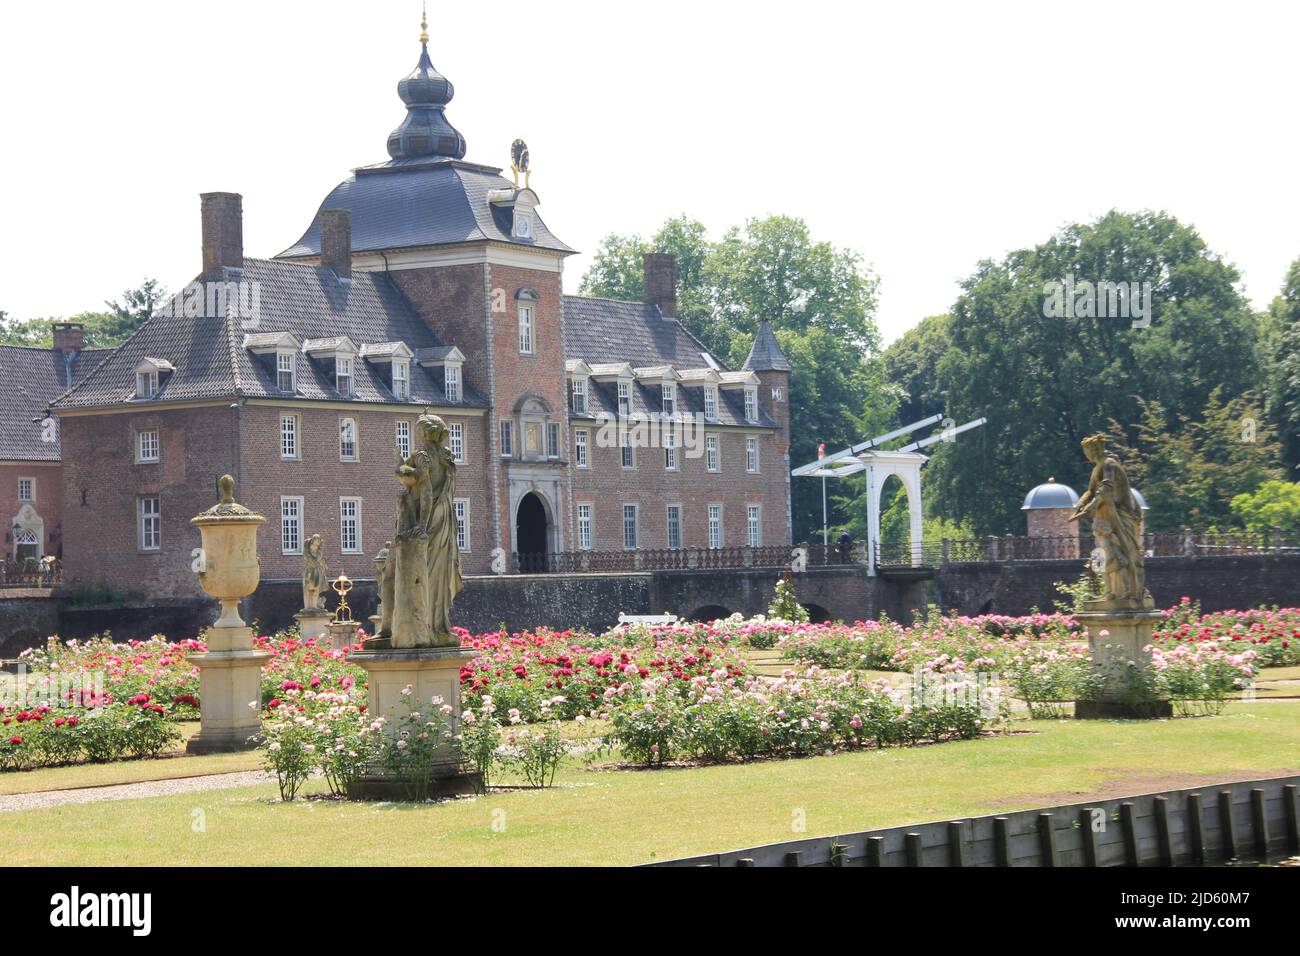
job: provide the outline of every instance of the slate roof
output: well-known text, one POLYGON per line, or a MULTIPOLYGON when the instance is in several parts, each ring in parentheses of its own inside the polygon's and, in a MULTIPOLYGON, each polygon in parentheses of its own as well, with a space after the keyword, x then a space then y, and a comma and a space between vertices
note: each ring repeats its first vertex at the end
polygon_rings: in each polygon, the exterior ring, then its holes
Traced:
POLYGON ((754 371, 776 370, 790 372, 791 367, 778 342, 768 321, 764 320, 760 322, 752 347, 743 368, 754 371))
MULTIPOLYGON (((326 198, 319 209, 347 209, 351 211, 351 246, 353 253, 489 241, 570 253, 574 251, 551 233, 534 209, 531 240, 512 236, 509 214, 487 202, 489 190, 514 188, 497 168, 453 160, 399 160, 354 170, 353 176, 335 188, 326 198)), ((279 259, 320 256, 319 213, 298 242, 275 257, 279 259)))
MULTIPOLYGON (((581 358, 591 365, 610 363, 628 363, 635 368, 668 365, 681 369, 710 367, 703 355, 711 353, 675 319, 664 319, 657 307, 646 303, 565 295, 563 299, 564 321, 564 351, 566 359, 581 358)), ((711 356, 719 370, 728 367, 715 356, 711 356)))
MULTIPOLYGON (((135 367, 146 356, 164 358, 175 364, 175 371, 163 379, 157 398, 137 402, 196 400, 240 396, 341 401, 334 387, 331 363, 314 360, 299 351, 296 358, 296 392, 291 395, 276 388, 273 354, 261 360, 243 346, 246 320, 234 315, 190 317, 165 305, 76 387, 53 404, 57 408, 95 407, 131 401, 135 388, 135 367)), ((381 273, 357 273, 350 282, 338 279, 332 270, 298 263, 245 258, 243 270, 227 270, 226 279, 258 282, 259 298, 257 333, 290 331, 301 341, 349 337, 358 344, 403 341, 414 350, 443 345, 390 278, 381 273)), ((395 402, 380 373, 385 369, 357 357, 353 362, 354 392, 350 400, 361 402, 395 402)), ((440 370, 426 370, 413 363, 410 376, 411 405, 447 405, 440 370)), ((486 401, 467 383, 463 383, 463 406, 486 407, 486 401)))
MULTIPOLYGON (((739 389, 719 389, 716 419, 708 420, 706 424, 775 428, 776 424, 759 403, 759 421, 747 422, 744 417, 744 392, 739 389)), ((590 378, 588 384, 587 415, 569 413, 572 420, 593 419, 602 412, 611 417, 617 417, 617 382, 600 382, 590 378)), ((662 391, 659 383, 648 383, 638 380, 632 383, 632 419, 662 414, 662 391)), ((675 389, 677 415, 692 414, 703 420, 704 408, 704 387, 678 382, 675 389)))
POLYGON ((0 345, 0 387, 3 391, 0 401, 4 410, 0 417, 0 460, 60 461, 59 442, 43 442, 40 421, 46 416, 49 404, 82 379, 110 354, 111 349, 84 349, 76 352, 69 364, 63 353, 52 349, 0 345))

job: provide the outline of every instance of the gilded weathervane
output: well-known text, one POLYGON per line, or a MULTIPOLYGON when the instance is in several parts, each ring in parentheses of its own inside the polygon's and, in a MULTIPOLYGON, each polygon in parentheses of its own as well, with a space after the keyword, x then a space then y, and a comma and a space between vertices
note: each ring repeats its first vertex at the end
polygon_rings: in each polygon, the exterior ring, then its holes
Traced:
POLYGON ((519 177, 522 172, 524 178, 524 188, 529 188, 530 168, 529 150, 524 140, 516 139, 511 146, 512 168, 515 188, 519 187, 519 177))

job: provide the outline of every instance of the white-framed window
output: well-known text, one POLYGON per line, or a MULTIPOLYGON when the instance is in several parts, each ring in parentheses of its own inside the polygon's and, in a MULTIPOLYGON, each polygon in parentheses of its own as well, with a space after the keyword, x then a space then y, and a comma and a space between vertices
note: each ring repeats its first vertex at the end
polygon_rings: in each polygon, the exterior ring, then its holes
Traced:
POLYGON ((357 431, 355 419, 342 417, 339 421, 339 455, 341 461, 354 461, 358 460, 357 431))
POLYGON ((518 308, 519 353, 524 354, 532 354, 534 350, 534 307, 530 304, 520 304, 518 308))
POLYGON ((670 429, 663 432, 663 443, 665 459, 665 470, 676 470, 677 466, 677 452, 674 433, 670 429))
POLYGON ((589 460, 588 456, 589 444, 589 431, 586 429, 576 429, 574 433, 575 439, 575 463, 577 468, 586 469, 589 467, 589 460))
POLYGON ((559 457, 559 423, 550 421, 547 425, 547 458, 556 459, 559 457))
POLYGON ((407 420, 398 420, 395 424, 395 437, 396 447, 403 459, 407 458, 411 453, 411 423, 407 420))
POLYGON ((709 504, 707 508, 708 524, 708 547, 714 549, 722 547, 723 540, 722 517, 722 504, 709 504))
POLYGON ((571 388, 571 406, 574 413, 579 414, 586 414, 587 408, 587 377, 579 376, 572 379, 571 388))
POLYGON ((784 387, 780 386, 773 386, 771 389, 771 394, 773 402, 780 403, 784 401, 784 387))
POLYGON ((340 524, 340 549, 342 553, 361 553, 362 549, 361 515, 362 499, 355 497, 341 497, 339 506, 340 524))
POLYGON ((528 239, 532 238, 533 231, 532 226, 532 215, 517 208, 514 214, 513 230, 515 238, 528 239))
POLYGON ((159 374, 157 370, 145 372, 137 372, 136 398, 152 398, 156 396, 159 390, 159 374))
POLYGON ((623 542, 625 550, 636 550, 638 541, 638 504, 623 504, 623 542))
POLYGON ((593 546, 593 530, 592 505, 588 503, 576 505, 578 546, 582 550, 591 550, 593 546))
POLYGON ((352 357, 337 357, 335 364, 336 390, 339 394, 347 396, 352 394, 352 357))
POLYGON ((138 543, 141 551, 156 551, 161 549, 161 519, 160 498, 156 496, 146 496, 138 499, 138 543))
POLYGON ((759 442, 757 437, 750 436, 746 438, 746 470, 750 473, 757 473, 759 470, 759 442))
POLYGON ((618 414, 622 417, 628 417, 631 413, 631 403, 632 385, 630 381, 624 380, 620 380, 617 384, 617 394, 618 414))
POLYGON ((620 445, 621 467, 625 469, 631 469, 635 467, 635 455, 630 435, 625 432, 620 439, 620 445))
POLYGON ((513 453, 513 424, 511 420, 507 419, 501 421, 500 425, 501 445, 501 457, 512 457, 513 453))
POLYGON ((303 498, 299 496, 281 496, 281 519, 282 553, 287 554, 301 554, 303 546, 302 528, 303 524, 303 498))
POLYGON ((446 364, 444 368, 444 391, 448 402, 460 403, 462 399, 462 384, 461 367, 457 364, 446 364))
POLYGON ((761 518, 761 506, 757 504, 749 504, 747 508, 747 543, 749 547, 754 548, 761 547, 762 543, 761 518))
POLYGON ((746 421, 751 422, 756 422, 758 418, 757 388, 752 386, 747 386, 744 390, 744 412, 746 421))
POLYGON ((667 546, 670 549, 680 549, 682 545, 682 509, 680 504, 667 504, 666 536, 667 546))
POLYGON ((454 462, 458 464, 464 463, 464 423, 449 423, 448 448, 454 462))
POLYGON ((35 479, 20 477, 18 480, 18 501, 31 502, 35 500, 35 479))
POLYGON ((281 415, 281 459, 296 459, 298 455, 298 416, 290 414, 281 415))
POLYGON ((718 392, 716 386, 706 386, 704 390, 704 415, 707 420, 717 420, 718 392))
POLYGON ((402 360, 395 359, 392 363, 392 371, 393 393, 398 400, 405 401, 410 398, 410 375, 409 362, 402 360))
POLYGON ((667 416, 671 416, 675 414, 676 408, 676 385, 673 383, 664 383, 662 386, 662 413, 667 416))
POLYGON ((144 429, 137 432, 136 455, 136 463, 151 463, 160 461, 160 438, 158 429, 144 429))
POLYGON ((709 472, 720 472, 720 461, 719 438, 718 434, 707 434, 705 437, 705 448, 706 470, 709 472))
POLYGON ((27 558, 38 559, 41 555, 40 539, 36 533, 29 529, 21 529, 14 535, 14 555, 21 565, 27 558))
POLYGON ((288 351, 278 351, 276 355, 276 365, 277 387, 280 391, 293 392, 296 388, 296 354, 288 351))
POLYGON ((453 500, 455 518, 457 523, 456 534, 457 547, 460 552, 471 552, 470 535, 469 499, 463 498, 458 498, 453 500))

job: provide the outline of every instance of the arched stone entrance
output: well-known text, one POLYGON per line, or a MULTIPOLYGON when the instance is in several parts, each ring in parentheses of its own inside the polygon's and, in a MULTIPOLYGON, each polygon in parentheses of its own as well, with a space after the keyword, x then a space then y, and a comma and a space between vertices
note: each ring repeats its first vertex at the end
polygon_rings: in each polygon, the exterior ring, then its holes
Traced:
POLYGON ((521 497, 516 512, 515 540, 520 572, 542 573, 548 570, 551 550, 552 526, 546 501, 539 492, 531 491, 521 497))

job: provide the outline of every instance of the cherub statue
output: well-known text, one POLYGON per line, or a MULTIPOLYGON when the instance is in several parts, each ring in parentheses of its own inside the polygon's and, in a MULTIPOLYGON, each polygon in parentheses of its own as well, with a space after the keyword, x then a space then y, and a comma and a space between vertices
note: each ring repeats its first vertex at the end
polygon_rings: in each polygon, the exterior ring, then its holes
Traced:
POLYGON ((307 540, 304 549, 303 596, 303 611, 311 612, 325 610, 324 599, 328 584, 327 570, 323 552, 323 541, 320 534, 313 534, 307 540))

